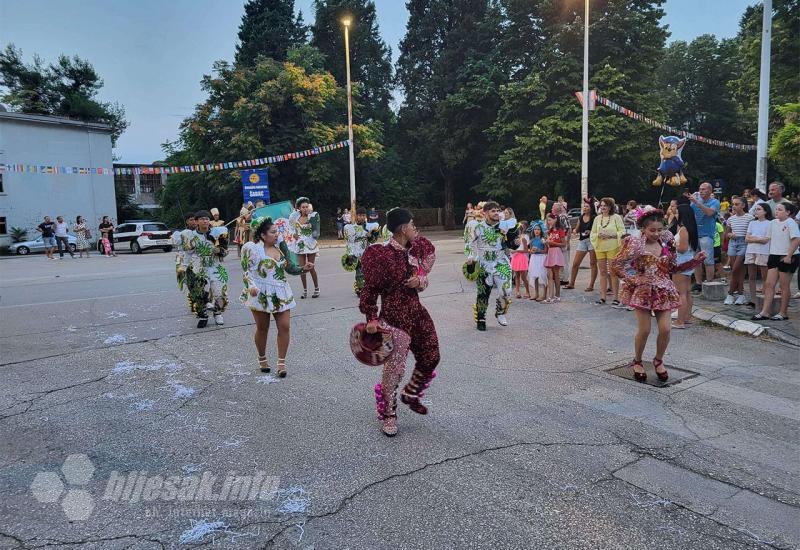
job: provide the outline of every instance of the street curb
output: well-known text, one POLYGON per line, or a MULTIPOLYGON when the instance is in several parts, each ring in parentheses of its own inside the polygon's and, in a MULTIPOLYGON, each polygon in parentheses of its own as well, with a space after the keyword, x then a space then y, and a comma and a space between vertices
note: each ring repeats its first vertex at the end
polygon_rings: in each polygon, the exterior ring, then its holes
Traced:
POLYGON ((752 321, 737 319, 733 317, 710 310, 697 307, 693 307, 692 314, 697 319, 715 324, 721 327, 754 337, 762 336, 765 332, 772 338, 796 347, 800 347, 800 339, 794 337, 774 328, 752 321))

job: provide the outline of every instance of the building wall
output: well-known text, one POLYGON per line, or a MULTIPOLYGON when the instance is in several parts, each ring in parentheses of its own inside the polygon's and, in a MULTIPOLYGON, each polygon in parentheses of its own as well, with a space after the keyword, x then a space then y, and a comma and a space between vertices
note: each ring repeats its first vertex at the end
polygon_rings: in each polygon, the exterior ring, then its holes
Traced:
MULTIPOLYGON (((83 215, 93 230, 93 238, 103 215, 109 215, 116 221, 116 203, 113 175, 46 174, 6 171, 3 175, 3 192, 0 196, 0 217, 5 217, 8 231, 14 226, 28 229, 28 238, 34 238, 40 234, 34 229, 47 214, 54 220, 57 215, 63 215, 66 221, 73 224, 77 215, 83 215)), ((43 123, 48 117, 29 117, 41 118, 43 122, 11 119, 0 116, 0 162, 67 166, 112 168, 112 152, 110 132, 93 125, 43 123)), ((0 245, 10 244, 12 239, 7 235, 0 235, 0 245)))

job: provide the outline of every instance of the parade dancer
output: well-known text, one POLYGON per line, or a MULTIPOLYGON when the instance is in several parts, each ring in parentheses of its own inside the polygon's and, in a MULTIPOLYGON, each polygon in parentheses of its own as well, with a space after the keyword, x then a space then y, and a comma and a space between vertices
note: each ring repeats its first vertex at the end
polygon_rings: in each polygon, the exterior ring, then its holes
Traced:
POLYGON ((496 302, 495 316, 500 326, 508 326, 506 315, 511 302, 510 294, 512 274, 507 250, 515 248, 518 235, 518 230, 516 226, 500 227, 500 207, 496 202, 488 201, 483 206, 484 220, 478 223, 472 231, 472 239, 464 249, 469 252, 465 268, 469 272, 476 272, 477 298, 474 308, 474 317, 479 331, 486 331, 486 313, 492 288, 497 288, 500 294, 496 302))
POLYGON ((251 226, 254 236, 253 241, 243 244, 241 261, 244 287, 239 300, 251 310, 256 326, 254 339, 258 355, 258 361, 260 372, 269 373, 271 369, 267 360, 266 345, 270 324, 270 314, 274 317, 278 332, 277 339, 278 356, 276 374, 283 379, 287 374, 285 362, 290 340, 290 312, 296 305, 286 274, 299 275, 313 270, 314 264, 307 261, 302 267, 292 262, 287 245, 279 236, 277 228, 269 217, 262 217, 253 220, 251 226))
POLYGON ((228 251, 228 232, 226 227, 210 228, 210 215, 208 211, 198 211, 196 215, 196 229, 187 233, 184 241, 184 251, 188 256, 188 262, 191 266, 191 270, 187 269, 186 283, 189 291, 189 299, 192 311, 198 316, 197 328, 206 328, 208 321, 208 311, 212 312, 216 325, 223 325, 224 321, 222 314, 227 306, 228 274, 222 262, 228 251))
POLYGON ((636 382, 646 382, 647 376, 641 360, 651 328, 651 315, 655 315, 658 327, 657 343, 653 366, 660 381, 668 381, 668 373, 663 365, 663 358, 670 340, 671 312, 680 306, 680 295, 670 275, 701 265, 706 255, 701 250, 692 259, 677 265, 674 238, 663 226, 664 213, 660 210, 651 209, 641 212, 636 224, 641 230, 641 236, 629 236, 623 243, 622 248, 612 263, 612 270, 624 281, 621 295, 623 303, 635 309, 638 325, 634 341, 635 355, 632 365, 636 382))
POLYGON ((178 288, 181 292, 184 289, 186 280, 186 272, 189 265, 188 261, 188 256, 184 249, 184 240, 183 238, 184 232, 191 232, 195 230, 196 226, 195 217, 194 213, 189 212, 185 217, 185 229, 182 231, 175 231, 172 236, 172 242, 176 252, 175 262, 176 264, 176 276, 178 288))
MULTIPOLYGON (((314 267, 315 257, 319 253, 318 240, 320 233, 320 215, 314 211, 309 199, 305 197, 300 197, 295 202, 295 210, 289 217, 290 228, 294 237, 288 244, 289 250, 297 255, 301 266, 308 262, 313 266, 308 271, 311 275, 314 286, 314 291, 311 297, 318 298, 320 294, 317 272, 314 267)), ((307 299, 307 287, 306 270, 300 274, 303 288, 301 299, 307 299)))
POLYGON ((365 208, 361 207, 357 209, 356 223, 348 224, 344 227, 344 235, 346 242, 346 251, 342 258, 342 264, 345 270, 355 272, 355 281, 353 285, 353 290, 358 297, 364 285, 364 276, 362 272, 361 261, 362 256, 369 245, 376 242, 379 237, 380 227, 378 223, 371 222, 367 222, 367 212, 365 208))
POLYGON ((396 208, 387 212, 387 227, 393 234, 388 244, 370 246, 363 255, 364 286, 360 295, 360 310, 367 318, 366 332, 373 334, 379 330, 388 331, 392 336, 394 349, 384 364, 382 381, 375 388, 378 413, 383 432, 389 437, 397 434, 396 413, 396 391, 403 376, 408 352, 413 353, 416 363, 411 379, 402 390, 400 400, 416 413, 425 415, 429 410, 420 401, 435 376, 435 371, 440 359, 439 344, 434 324, 428 312, 420 302, 418 294, 428 286, 428 275, 435 260, 435 249, 429 240, 419 236, 414 225, 411 212, 405 209, 396 208), (379 315, 377 303, 380 296, 381 308, 379 315))

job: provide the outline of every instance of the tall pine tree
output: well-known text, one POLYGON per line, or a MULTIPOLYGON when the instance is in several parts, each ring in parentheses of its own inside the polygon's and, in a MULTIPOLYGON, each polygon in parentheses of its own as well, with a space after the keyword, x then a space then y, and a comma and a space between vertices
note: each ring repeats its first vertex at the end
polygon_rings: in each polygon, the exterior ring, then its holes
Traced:
POLYGON ((238 33, 239 43, 236 48, 235 63, 239 65, 251 66, 255 64, 256 58, 260 55, 280 61, 286 60, 288 50, 293 46, 305 43, 307 35, 307 29, 302 20, 302 13, 295 17, 294 12, 294 0, 248 0, 244 7, 245 11, 238 33))
POLYGON ((504 77, 497 54, 497 29, 500 24, 499 13, 488 0, 410 0, 406 3, 410 13, 406 36, 401 43, 397 68, 398 80, 406 96, 399 114, 403 154, 409 166, 409 179, 415 179, 418 185, 428 186, 444 204, 446 226, 454 226, 456 201, 468 201, 470 188, 478 181, 488 143, 485 132, 494 120, 499 103, 497 90, 504 77))

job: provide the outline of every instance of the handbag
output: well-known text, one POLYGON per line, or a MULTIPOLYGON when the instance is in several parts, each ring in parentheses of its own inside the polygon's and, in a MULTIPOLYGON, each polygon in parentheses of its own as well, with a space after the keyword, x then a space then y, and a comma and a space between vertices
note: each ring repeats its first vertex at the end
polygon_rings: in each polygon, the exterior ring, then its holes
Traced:
POLYGON ((87 227, 84 231, 84 235, 85 239, 91 239, 92 237, 91 232, 87 227))

